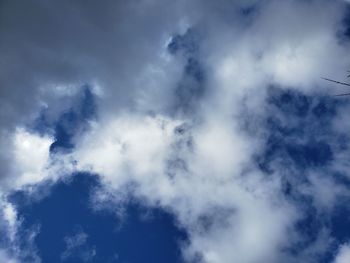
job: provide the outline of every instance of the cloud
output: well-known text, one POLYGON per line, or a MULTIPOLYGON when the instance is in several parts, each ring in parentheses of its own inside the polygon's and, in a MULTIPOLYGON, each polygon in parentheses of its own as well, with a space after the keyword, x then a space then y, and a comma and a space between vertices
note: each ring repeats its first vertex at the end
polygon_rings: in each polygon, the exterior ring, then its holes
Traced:
POLYGON ((213 53, 209 58, 209 63, 216 66, 214 72, 219 85, 228 91, 236 93, 243 89, 258 89, 269 84, 274 84, 284 87, 291 87, 304 90, 313 89, 318 86, 322 86, 320 76, 329 74, 335 77, 343 75, 344 69, 349 65, 345 55, 347 43, 340 43, 336 34, 340 31, 342 15, 341 5, 335 5, 325 1, 318 5, 313 1, 306 2, 300 1, 267 1, 257 8, 256 15, 248 28, 242 26, 242 31, 223 32, 219 30, 211 32, 213 38, 224 40, 218 42, 221 47, 221 52, 217 52, 215 48, 209 48, 213 53))
POLYGON ((7 251, 1 250, 0 251, 0 259, 2 262, 11 263, 16 263, 20 262, 18 261, 17 260, 10 257, 8 255, 6 252, 7 251))
POLYGON ((241 262, 253 262, 261 258, 274 260, 278 253, 276 249, 284 244, 288 232, 297 216, 293 207, 280 196, 279 182, 264 182, 262 174, 255 170, 242 174, 242 170, 248 165, 251 151, 242 141, 244 137, 226 123, 215 121, 215 125, 206 123, 202 126, 186 129, 181 121, 173 122, 160 117, 148 117, 144 119, 130 115, 105 127, 97 126, 91 130, 77 147, 74 158, 81 164, 81 169, 100 174, 103 180, 114 191, 122 191, 129 183, 136 186, 131 193, 151 206, 158 205, 171 210, 177 216, 179 223, 189 231, 191 238, 191 246, 186 249, 188 257, 201 253, 205 262, 225 262, 234 257, 239 258, 241 262), (210 229, 203 231, 206 227, 201 222, 201 217, 209 220, 210 229), (255 253, 247 253, 251 246, 255 247, 255 253), (268 234, 270 242, 265 242, 268 234), (216 213, 211 215, 213 208, 216 213), (224 219, 219 215, 223 213, 224 219), (221 149, 220 153, 215 151, 221 149))
MULTIPOLYGON (((347 195, 346 190, 329 177, 319 180, 319 176, 347 167, 345 152, 337 151, 326 172, 315 170, 304 172, 309 184, 300 183, 296 163, 280 163, 281 156, 273 156, 271 173, 264 173, 256 163, 256 156, 262 153, 270 135, 278 132, 265 127, 267 116, 275 116, 283 128, 299 121, 300 116, 290 116, 269 105, 271 86, 285 91, 289 89, 316 96, 332 86, 320 80, 321 76, 340 77, 349 65, 347 57, 349 42, 344 35, 344 3, 337 1, 225 1, 143 1, 107 1, 97 4, 92 1, 63 1, 50 6, 43 1, 28 1, 25 8, 17 1, 2 2, 0 56, 5 58, 0 67, 1 98, 0 135, 2 173, 1 180, 7 183, 2 191, 4 196, 11 191, 77 170, 98 173, 110 192, 129 191, 123 197, 128 198, 132 195, 149 206, 159 206, 172 212, 180 225, 186 229, 190 238, 189 244, 182 249, 188 261, 199 256, 203 262, 236 262, 245 263, 268 262, 314 262, 306 255, 323 253, 329 243, 329 232, 324 231, 298 255, 287 252, 306 237, 295 226, 306 217, 305 204, 295 201, 286 194, 284 186, 286 176, 298 196, 310 196, 317 210, 330 211, 340 196, 347 195), (49 132, 40 133, 27 128, 44 111, 50 118, 50 124, 54 123, 77 102, 82 84, 90 84, 97 99, 97 118, 89 121, 85 130, 78 130, 72 139, 73 149, 67 153, 50 153, 50 147, 55 140, 49 132), (180 52, 173 50, 177 42, 180 52), (20 23, 13 17, 21 17, 20 23), (340 166, 336 160, 344 160, 340 166)), ((66 239, 67 249, 63 256, 86 242, 87 237, 83 232, 66 239)), ((301 145, 309 138, 291 138, 292 144, 301 145)), ((338 149, 333 140, 329 146, 331 150, 338 149)), ((343 129, 348 127, 340 121, 334 121, 343 129)), ((11 218, 11 210, 5 209, 6 217, 11 218)))
POLYGON ((66 161, 62 156, 58 158, 48 152, 55 136, 50 128, 44 131, 34 131, 33 124, 45 114, 46 121, 52 127, 60 117, 77 103, 84 85, 88 83, 95 94, 102 96, 104 108, 120 109, 131 103, 143 105, 149 93, 157 94, 162 101, 161 89, 153 87, 163 80, 163 87, 170 87, 173 81, 167 73, 172 72, 175 78, 179 67, 161 52, 166 41, 180 25, 172 22, 178 13, 176 7, 170 8, 172 2, 134 1, 126 4, 121 1, 106 1, 101 5, 92 2, 78 1, 73 4, 69 1, 60 2, 53 6, 41 1, 31 1, 26 3, 25 7, 18 1, 5 1, 1 3, 1 18, 0 35, 3 40, 0 46, 0 55, 4 58, 0 66, 1 95, 0 100, 0 168, 1 196, 5 199, 9 192, 67 174, 65 169, 71 165, 69 159, 66 167, 61 163, 66 161), (28 12, 23 12, 23 8, 27 8, 28 12), (18 21, 15 17, 22 17, 18 21), (153 81, 157 77, 157 84, 153 81))
POLYGON ((344 263, 349 262, 350 258, 350 249, 348 245, 346 244, 343 245, 339 247, 338 253, 335 258, 334 263, 344 263))
POLYGON ((18 223, 17 213, 14 207, 14 206, 9 203, 4 203, 2 208, 3 214, 3 216, 2 214, 4 220, 7 225, 7 227, 9 235, 9 239, 12 241, 14 240, 16 235, 18 226, 17 227, 18 223))
POLYGON ((14 165, 16 170, 12 173, 21 174, 15 187, 19 188, 24 185, 30 183, 34 184, 41 181, 43 176, 45 175, 45 169, 48 164, 49 158, 49 146, 53 143, 53 139, 48 137, 42 137, 36 134, 32 134, 22 129, 18 129, 14 137, 14 165))
POLYGON ((0 261, 13 263, 30 261, 36 263, 41 261, 37 254, 36 246, 34 242, 35 238, 39 231, 37 225, 29 229, 23 229, 22 225, 23 221, 23 218, 19 216, 15 206, 1 196, 0 203, 0 231, 1 235, 0 246, 0 261))
MULTIPOLYGON (((160 205, 172 211, 190 234, 190 245, 184 249, 189 259, 199 254, 204 262, 264 262, 294 261, 296 256, 282 252, 304 237, 302 233, 297 237, 295 224, 304 217, 303 212, 298 212, 299 204, 290 201, 284 195, 281 180, 282 166, 275 170, 273 179, 269 179, 253 166, 253 156, 260 151, 265 139, 265 130, 257 125, 252 135, 245 134, 241 121, 245 116, 244 109, 258 118, 266 114, 266 98, 269 85, 277 85, 282 88, 291 87, 308 93, 317 91, 316 87, 323 85, 319 77, 326 74, 336 75, 343 72, 348 63, 346 59, 346 43, 340 43, 336 33, 341 23, 341 5, 325 3, 321 6, 312 2, 284 2, 270 1, 256 7, 258 11, 249 23, 242 25, 239 19, 227 25, 225 19, 215 18, 219 26, 213 30, 200 20, 195 26, 204 33, 202 45, 199 50, 206 73, 208 92, 202 97, 194 115, 189 115, 153 126, 148 123, 158 123, 158 119, 163 117, 137 116, 137 125, 124 125, 135 118, 133 112, 111 120, 115 125, 105 124, 93 128, 78 145, 75 158, 91 171, 98 173, 112 188, 119 189, 132 182, 136 186, 133 194, 151 205, 160 205), (101 158, 97 158, 92 152, 97 152, 101 158), (219 30, 231 26, 232 30, 219 30), (224 222, 220 214, 226 215, 224 222), (211 210, 218 211, 214 216, 211 210)), ((333 180, 325 185, 313 178, 314 184, 306 191, 318 201, 317 207, 332 207, 337 197, 332 195, 320 199, 322 193, 329 192, 333 180)), ((306 253, 323 253, 329 241, 327 231, 320 235, 316 245, 305 249, 310 251, 298 255, 312 262, 310 257, 306 258, 306 253)))
POLYGON ((64 239, 66 246, 65 250, 62 252, 61 257, 62 261, 64 261, 70 258, 75 258, 77 257, 83 261, 86 262, 93 260, 96 254, 96 250, 94 248, 90 248, 87 243, 88 236, 84 231, 80 230, 71 236, 66 236, 64 239))
MULTIPOLYGON (((54 119, 74 103, 72 97, 80 91, 80 86, 88 83, 94 86, 95 93, 103 94, 104 106, 121 108, 134 102, 134 93, 142 84, 143 88, 139 93, 144 92, 147 87, 150 93, 154 89, 153 76, 160 80, 164 71, 173 71, 175 77, 177 65, 163 57, 161 50, 166 40, 179 25, 171 20, 178 15, 177 8, 168 8, 171 4, 149 1, 131 1, 126 4, 121 1, 107 1, 101 5, 92 2, 78 1, 73 4, 68 0, 50 6, 43 1, 31 1, 26 3, 27 12, 23 12, 22 3, 15 1, 2 1, 0 35, 3 40, 0 46, 0 54, 4 59, 0 66, 1 100, 1 112, 0 116, 1 134, 0 140, 1 146, 2 174, 7 174, 8 155, 4 149, 8 140, 17 128, 29 124, 39 116, 41 110, 45 109, 54 119), (20 22, 13 17, 21 17, 20 22), (109 89, 99 89, 100 85, 109 89)), ((171 86, 171 79, 168 74, 163 86, 171 86)), ((141 94, 137 101, 142 101, 141 94)))

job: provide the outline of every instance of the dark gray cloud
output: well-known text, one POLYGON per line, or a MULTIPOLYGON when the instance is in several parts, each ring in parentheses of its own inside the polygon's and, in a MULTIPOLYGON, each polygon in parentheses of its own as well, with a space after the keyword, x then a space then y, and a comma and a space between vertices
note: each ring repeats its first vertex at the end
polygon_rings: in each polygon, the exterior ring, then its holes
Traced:
POLYGON ((0 143, 1 177, 11 173, 10 163, 12 147, 11 139, 16 127, 27 125, 39 116, 40 110, 45 109, 47 115, 54 119, 76 102, 83 85, 90 84, 95 93, 99 93, 103 99, 102 106, 116 111, 135 102, 135 90, 143 89, 149 81, 140 79, 140 75, 160 59, 160 55, 167 39, 179 26, 179 5, 168 1, 107 1, 99 2, 91 1, 63 1, 52 3, 45 1, 1 1, 0 16, 0 54, 2 58, 0 66, 0 143))
POLYGON ((10 121, 17 118, 30 109, 36 110, 39 103, 49 99, 56 87, 68 87, 74 90, 84 83, 97 83, 108 86, 107 92, 109 97, 112 93, 115 105, 129 102, 132 89, 130 85, 130 78, 137 76, 144 66, 151 62, 169 33, 173 31, 177 16, 176 7, 169 2, 137 1, 104 1, 100 3, 93 1, 63 1, 52 3, 45 1, 1 1, 0 32, 1 38, 0 49, 2 60, 0 77, 2 100, 1 120, 10 121))

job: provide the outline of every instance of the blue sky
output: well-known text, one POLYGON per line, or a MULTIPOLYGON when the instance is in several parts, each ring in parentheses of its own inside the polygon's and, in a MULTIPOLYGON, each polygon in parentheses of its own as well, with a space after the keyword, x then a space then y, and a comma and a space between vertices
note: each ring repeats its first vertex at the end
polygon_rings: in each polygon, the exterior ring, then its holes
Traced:
POLYGON ((0 263, 103 262, 136 263, 140 262, 217 263, 346 263, 350 262, 350 190, 350 149, 349 124, 350 98, 333 96, 347 91, 346 87, 325 81, 322 76, 346 82, 350 63, 348 53, 350 46, 350 2, 343 0, 280 0, 159 1, 155 0, 109 1, 65 1, 55 2, 10 0, 0 4, 0 81, 0 263))

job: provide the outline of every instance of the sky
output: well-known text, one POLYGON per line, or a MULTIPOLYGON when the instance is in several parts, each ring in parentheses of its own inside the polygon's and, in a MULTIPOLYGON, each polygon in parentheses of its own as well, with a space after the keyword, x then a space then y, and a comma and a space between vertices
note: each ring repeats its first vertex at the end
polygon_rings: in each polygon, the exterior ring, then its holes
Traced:
POLYGON ((262 263, 350 263, 350 97, 333 96, 349 91, 346 86, 328 82, 322 77, 349 83, 350 58, 350 0, 114 0, 60 0, 0 0, 0 263, 93 263, 262 263))

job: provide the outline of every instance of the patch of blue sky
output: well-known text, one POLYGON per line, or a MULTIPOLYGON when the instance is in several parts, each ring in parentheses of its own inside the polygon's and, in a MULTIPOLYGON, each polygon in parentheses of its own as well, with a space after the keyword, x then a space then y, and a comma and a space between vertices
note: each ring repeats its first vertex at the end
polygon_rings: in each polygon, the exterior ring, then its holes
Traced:
POLYGON ((274 168, 277 160, 279 167, 279 171, 287 171, 281 177, 284 187, 285 196, 297 204, 303 211, 304 217, 295 225, 295 231, 305 237, 303 240, 294 244, 288 251, 293 254, 301 253, 317 240, 324 231, 328 231, 331 239, 328 250, 318 258, 316 262, 331 262, 334 257, 334 252, 338 246, 349 240, 350 232, 348 227, 350 211, 347 205, 349 198, 345 196, 340 196, 339 201, 329 214, 320 215, 311 197, 301 191, 299 187, 311 184, 307 175, 310 170, 325 171, 325 174, 320 174, 321 177, 328 176, 338 184, 348 186, 350 182, 344 173, 335 172, 329 168, 337 151, 346 151, 349 146, 349 136, 344 134, 341 130, 332 129, 333 121, 338 111, 347 106, 349 101, 335 97, 314 95, 310 96, 294 90, 284 90, 276 88, 271 88, 269 93, 268 102, 269 108, 265 123, 268 133, 264 150, 257 158, 258 166, 268 175, 274 172, 274 168))
POLYGON ((19 216, 24 219, 20 230, 24 232, 34 226, 39 226, 40 230, 35 238, 35 245, 43 262, 61 262, 63 253, 67 250, 66 237, 73 234, 76 229, 81 229, 88 237, 83 245, 84 250, 72 249, 71 255, 64 257, 64 262, 84 262, 86 257, 81 256, 82 251, 86 254, 93 253, 92 262, 182 262, 180 250, 181 246, 187 239, 186 233, 178 228, 172 215, 158 208, 149 208, 134 200, 129 202, 125 208, 125 218, 120 218, 111 210, 95 211, 90 207, 91 193, 100 184, 97 176, 84 173, 74 175, 69 182, 59 182, 52 187, 49 195, 37 201, 27 202, 27 192, 17 192, 12 195, 11 200, 18 208, 19 216))

